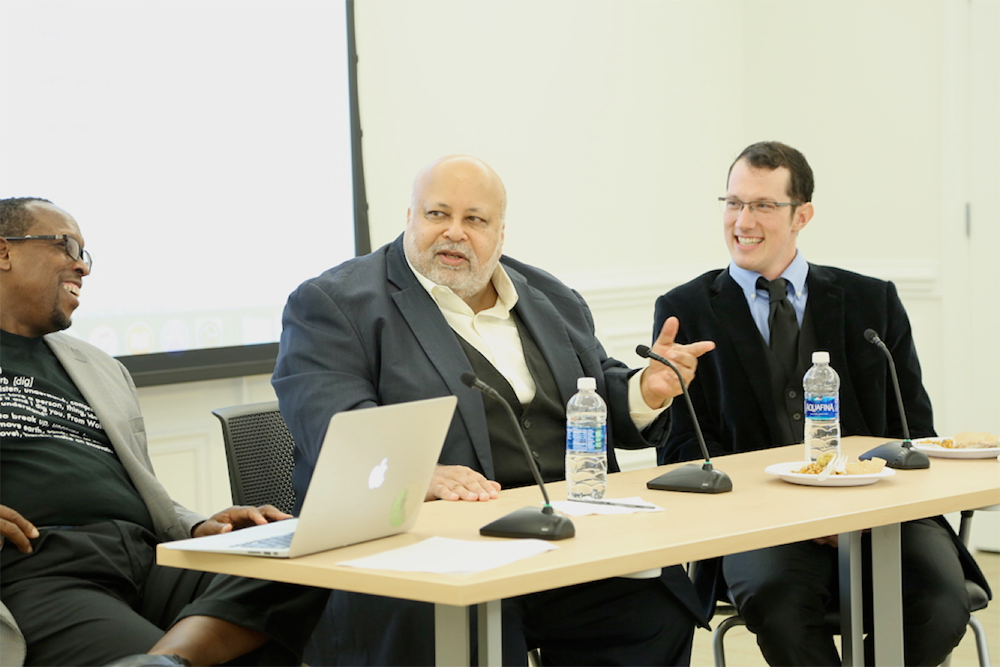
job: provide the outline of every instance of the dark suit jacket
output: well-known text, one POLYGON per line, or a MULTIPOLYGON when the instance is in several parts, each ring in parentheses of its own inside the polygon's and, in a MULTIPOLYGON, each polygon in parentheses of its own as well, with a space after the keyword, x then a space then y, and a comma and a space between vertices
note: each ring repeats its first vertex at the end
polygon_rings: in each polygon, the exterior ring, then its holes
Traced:
MULTIPOLYGON (((296 466, 292 481, 299 498, 307 487, 330 417, 339 411, 448 395, 458 396, 457 412, 443 447, 440 463, 466 465, 493 479, 494 469, 481 393, 462 384, 460 374, 474 370, 436 304, 405 263, 401 237, 369 255, 351 260, 304 283, 291 294, 284 312, 279 356, 272 381, 279 399, 280 408, 296 443, 296 466)), ((609 404, 609 440, 614 447, 634 449, 660 445, 669 427, 669 418, 663 416, 642 434, 636 429, 628 413, 628 377, 636 371, 607 356, 594 334, 593 319, 582 297, 547 273, 503 256, 501 260, 520 297, 515 309, 536 341, 555 378, 564 404, 576 391, 576 378, 590 375, 597 379, 598 391, 609 404)), ((609 466, 617 467, 609 447, 609 466)))
MULTIPOLYGON (((843 436, 860 435, 902 438, 902 427, 885 353, 864 339, 864 330, 875 329, 894 358, 911 438, 934 435, 931 403, 921 381, 921 372, 908 317, 892 283, 836 268, 809 264, 807 314, 814 319, 818 350, 830 351, 831 365, 840 375, 841 431, 843 436)), ((688 389, 711 457, 781 446, 774 401, 770 383, 765 343, 754 323, 743 292, 726 270, 713 270, 661 296, 655 304, 654 333, 670 315, 679 317, 678 343, 713 339, 718 347, 698 360, 697 376, 688 389)), ((675 404, 672 410, 673 428, 658 457, 660 463, 703 459, 686 406, 675 404)), ((698 586, 710 607, 723 589, 711 562, 699 568, 698 586)), ((958 545, 966 575, 989 590, 978 566, 946 522, 940 519, 958 545)), ((722 471, 726 464, 715 462, 722 471)))
MULTIPOLYGON (((831 365, 840 375, 841 434, 902 438, 901 422, 884 352, 866 341, 862 333, 870 327, 878 333, 894 357, 911 437, 934 435, 931 402, 921 383, 921 371, 907 315, 892 283, 834 268, 810 264, 807 280, 808 294, 807 310, 815 324, 818 350, 830 351, 831 365)), ((710 271, 660 297, 655 304, 655 331, 671 314, 681 320, 677 341, 714 340, 718 348, 700 358, 696 378, 691 384, 690 392, 711 456, 768 448, 780 443, 764 342, 753 321, 744 294, 726 270, 710 271)), ((674 425, 665 447, 660 450, 661 463, 702 458, 687 411, 673 410, 674 425)))
MULTIPOLYGON (((370 254, 347 262, 303 283, 290 297, 284 312, 279 355, 272 381, 283 416, 297 445, 293 484, 299 499, 307 488, 330 416, 339 411, 448 395, 458 396, 457 410, 443 446, 440 463, 466 465, 493 479, 494 471, 482 394, 462 384, 460 374, 474 370, 438 307, 406 264, 401 237, 370 254)), ((608 357, 595 335, 591 313, 581 296, 547 273, 504 256, 501 260, 520 297, 514 308, 538 345, 558 385, 564 404, 576 391, 576 378, 590 375, 597 379, 597 390, 609 404, 609 468, 617 470, 612 447, 643 448, 661 444, 670 424, 665 414, 640 434, 628 412, 628 378, 635 371, 608 357)), ((694 591, 680 567, 664 569, 663 581, 699 620, 702 614, 694 591)))

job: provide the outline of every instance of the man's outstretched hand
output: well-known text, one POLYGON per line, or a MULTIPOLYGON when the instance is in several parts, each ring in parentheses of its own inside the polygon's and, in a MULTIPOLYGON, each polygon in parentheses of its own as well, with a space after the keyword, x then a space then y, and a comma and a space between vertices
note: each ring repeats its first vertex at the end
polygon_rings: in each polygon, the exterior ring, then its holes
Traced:
MULTIPOLYGON (((684 345, 674 342, 679 328, 679 320, 672 316, 665 321, 657 338, 651 349, 655 353, 671 361, 680 373, 688 386, 694 378, 699 357, 717 347, 713 341, 701 341, 684 345)), ((651 409, 659 409, 669 400, 682 393, 682 388, 676 374, 667 366, 650 358, 646 369, 642 371, 641 383, 643 399, 651 409)))

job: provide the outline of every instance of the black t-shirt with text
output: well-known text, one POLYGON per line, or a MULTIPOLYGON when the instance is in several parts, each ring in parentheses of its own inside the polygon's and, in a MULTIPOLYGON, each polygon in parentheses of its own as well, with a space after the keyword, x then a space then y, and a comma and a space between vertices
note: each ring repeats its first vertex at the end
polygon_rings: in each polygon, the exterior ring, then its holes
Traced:
POLYGON ((0 503, 19 512, 36 526, 75 526, 110 520, 123 520, 154 530, 149 512, 124 468, 99 420, 43 338, 28 338, 0 331, 0 494, 0 503))

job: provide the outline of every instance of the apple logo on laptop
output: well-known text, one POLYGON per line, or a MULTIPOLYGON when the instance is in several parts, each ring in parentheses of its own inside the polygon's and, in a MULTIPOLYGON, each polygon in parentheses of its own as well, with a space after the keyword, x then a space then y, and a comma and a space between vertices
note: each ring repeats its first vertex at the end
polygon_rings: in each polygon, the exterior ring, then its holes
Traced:
POLYGON ((381 462, 371 470, 368 480, 368 485, 370 489, 375 489, 381 487, 385 480, 386 473, 388 468, 388 461, 386 457, 381 462))

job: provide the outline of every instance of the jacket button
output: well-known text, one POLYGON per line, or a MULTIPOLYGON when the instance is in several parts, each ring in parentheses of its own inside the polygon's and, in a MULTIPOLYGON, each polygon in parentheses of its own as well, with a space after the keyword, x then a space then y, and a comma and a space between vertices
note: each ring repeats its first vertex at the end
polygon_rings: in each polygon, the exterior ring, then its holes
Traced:
POLYGON ((803 416, 799 413, 797 412, 793 414, 792 417, 795 420, 800 420, 802 417, 803 416))
POLYGON ((532 424, 531 420, 527 418, 523 420, 522 424, 524 429, 529 429, 532 424))
POLYGON ((793 390, 790 390, 788 393, 788 397, 793 399, 797 396, 797 392, 793 390))

